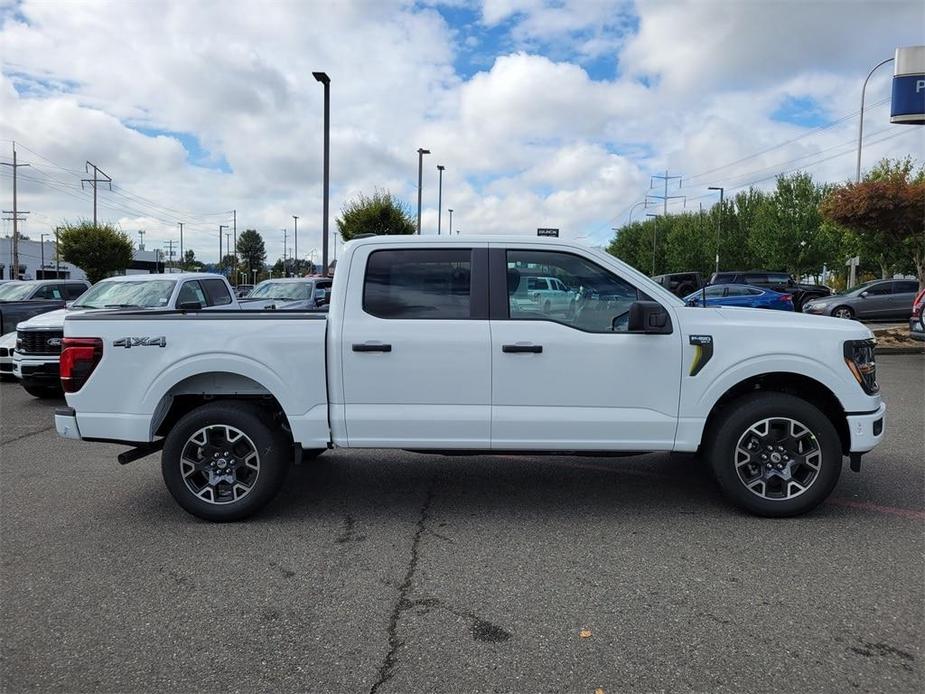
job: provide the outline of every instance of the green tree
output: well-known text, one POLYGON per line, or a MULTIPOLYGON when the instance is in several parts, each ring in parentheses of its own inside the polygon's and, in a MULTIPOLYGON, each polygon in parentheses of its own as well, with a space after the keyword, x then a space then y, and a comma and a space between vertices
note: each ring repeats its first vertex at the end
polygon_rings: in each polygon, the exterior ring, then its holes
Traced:
POLYGON ((260 234, 255 229, 247 229, 238 236, 236 249, 243 265, 242 271, 246 271, 248 279, 252 278, 252 273, 255 269, 258 273, 262 273, 266 259, 266 251, 264 242, 260 234))
POLYGON ((408 207, 390 193, 376 190, 371 196, 361 194, 346 203, 341 210, 341 215, 336 221, 339 233, 345 242, 361 234, 394 235, 415 233, 416 225, 408 207))
POLYGON ((94 224, 88 221, 82 221, 75 224, 66 222, 60 229, 58 236, 59 254, 64 260, 81 268, 86 274, 89 281, 94 283, 114 273, 124 271, 133 260, 133 244, 127 234, 108 224, 94 224))
POLYGON ((876 256, 883 277, 887 277, 897 270, 903 271, 913 265, 921 287, 925 285, 925 167, 917 167, 911 157, 900 160, 882 160, 858 183, 848 183, 833 190, 821 203, 820 212, 828 219, 851 230, 855 235, 859 255, 864 252, 876 256))
POLYGON ((180 265, 181 269, 191 272, 197 272, 203 269, 203 263, 197 260, 195 256, 195 251, 192 249, 186 249, 184 252, 184 256, 180 265))

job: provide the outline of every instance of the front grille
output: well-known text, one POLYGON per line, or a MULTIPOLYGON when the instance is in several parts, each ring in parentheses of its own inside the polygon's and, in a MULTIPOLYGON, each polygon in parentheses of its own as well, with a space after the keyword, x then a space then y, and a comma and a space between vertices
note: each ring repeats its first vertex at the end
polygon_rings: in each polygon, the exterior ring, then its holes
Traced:
POLYGON ((63 336, 63 330, 18 330, 17 335, 16 350, 22 353, 35 354, 60 354, 61 350, 61 343, 63 336))

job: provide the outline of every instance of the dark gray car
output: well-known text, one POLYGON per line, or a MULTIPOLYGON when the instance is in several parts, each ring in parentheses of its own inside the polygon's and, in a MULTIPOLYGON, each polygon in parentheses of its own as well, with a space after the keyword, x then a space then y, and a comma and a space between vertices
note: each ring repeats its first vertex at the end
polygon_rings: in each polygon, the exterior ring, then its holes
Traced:
POLYGON ((0 335, 15 330, 17 324, 39 314, 64 307, 65 303, 77 298, 90 287, 89 282, 80 280, 33 280, 29 281, 11 281, 0 286, 0 335))
POLYGON ((803 306, 804 313, 832 316, 851 319, 893 319, 904 320, 909 318, 912 313, 912 304, 918 290, 918 282, 914 280, 875 280, 858 286, 844 293, 809 301, 803 306))

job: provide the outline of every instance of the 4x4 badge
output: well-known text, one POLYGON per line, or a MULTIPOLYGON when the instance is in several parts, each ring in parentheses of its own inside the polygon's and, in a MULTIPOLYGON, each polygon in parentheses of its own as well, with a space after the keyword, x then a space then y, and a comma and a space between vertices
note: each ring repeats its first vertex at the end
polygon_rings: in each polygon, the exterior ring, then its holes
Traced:
POLYGON ((113 346, 128 348, 139 346, 151 346, 166 347, 166 336, 160 336, 158 337, 126 337, 117 339, 113 341, 113 346))

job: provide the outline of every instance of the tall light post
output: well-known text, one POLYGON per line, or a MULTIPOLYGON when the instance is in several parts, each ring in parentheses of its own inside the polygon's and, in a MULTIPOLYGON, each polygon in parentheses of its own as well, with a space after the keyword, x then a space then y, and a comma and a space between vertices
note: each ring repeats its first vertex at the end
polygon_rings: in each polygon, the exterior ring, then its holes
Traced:
POLYGON ((718 190, 720 194, 720 208, 717 221, 717 227, 715 245, 715 272, 719 272, 719 249, 721 229, 721 225, 724 209, 723 205, 724 195, 724 187, 709 186, 707 190, 718 190))
POLYGON ((147 232, 144 230, 138 230, 139 241, 139 245, 138 250, 140 251, 144 251, 144 236, 147 232))
POLYGON ((220 268, 222 260, 222 236, 224 232, 224 229, 230 228, 229 225, 219 224, 219 249, 218 262, 217 264, 220 268))
POLYGON ((445 168, 443 165, 437 165, 439 175, 438 192, 438 235, 441 235, 442 207, 442 182, 443 172, 445 168))
MULTIPOLYGON (((44 237, 52 235, 48 233, 41 233, 40 238, 41 260, 40 269, 42 273, 42 280, 45 276, 44 266, 45 268, 44 255, 44 237)), ((38 277, 35 279, 39 279, 38 277)))
MULTIPOLYGON (((225 232, 226 242, 226 250, 231 248, 231 240, 232 232, 225 232)), ((233 255, 232 257, 232 266, 229 270, 229 278, 234 279, 234 269, 233 255)), ((224 274, 224 271, 221 273, 224 274)), ((228 253, 225 254, 228 255, 228 253)))
POLYGON ((294 248, 295 268, 295 272, 296 276, 299 276, 298 242, 298 216, 292 215, 294 222, 294 248))
POLYGON ((323 161, 323 212, 322 235, 322 257, 323 273, 327 274, 328 260, 328 228, 329 206, 330 124, 330 77, 324 72, 312 72, 314 78, 323 85, 324 93, 324 120, 323 161))
POLYGON ((453 217, 453 213, 454 211, 452 208, 448 209, 449 217, 449 235, 452 236, 453 230, 452 232, 453 225, 452 221, 453 217))
POLYGON ((882 61, 872 68, 865 79, 862 86, 859 124, 858 147, 857 153, 856 172, 856 182, 860 182, 861 168, 861 159, 863 131, 865 100, 866 87, 869 80, 873 73, 880 67, 894 60, 894 58, 889 58, 882 61))
POLYGON ((633 204, 631 208, 629 213, 628 224, 632 224, 632 220, 633 210, 640 205, 645 205, 647 201, 643 200, 633 204))
POLYGON ((651 276, 655 276, 656 260, 656 252, 657 230, 657 220, 660 215, 653 213, 647 213, 646 216, 654 218, 653 220, 654 224, 653 231, 653 244, 652 267, 651 276))
POLYGON ((422 169, 423 155, 431 153, 429 152, 431 151, 420 147, 417 151, 419 156, 417 202, 417 235, 421 235, 421 219, 422 197, 422 169))

